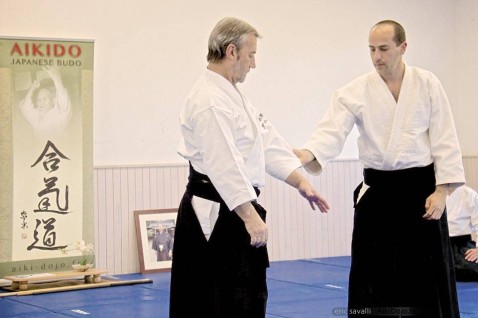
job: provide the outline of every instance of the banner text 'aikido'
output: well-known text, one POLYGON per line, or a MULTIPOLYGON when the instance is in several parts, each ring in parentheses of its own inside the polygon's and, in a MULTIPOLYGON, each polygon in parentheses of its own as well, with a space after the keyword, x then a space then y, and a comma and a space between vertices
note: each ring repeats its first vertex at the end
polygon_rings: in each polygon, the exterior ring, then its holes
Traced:
POLYGON ((0 275, 20 275, 71 269, 71 265, 77 261, 79 254, 64 254, 62 250, 69 249, 76 241, 84 240, 88 243, 94 243, 94 224, 92 190, 92 115, 93 93, 93 41, 53 39, 0 37, 0 114, 0 146, 2 153, 0 160, 0 227, 2 231, 0 238, 0 275))

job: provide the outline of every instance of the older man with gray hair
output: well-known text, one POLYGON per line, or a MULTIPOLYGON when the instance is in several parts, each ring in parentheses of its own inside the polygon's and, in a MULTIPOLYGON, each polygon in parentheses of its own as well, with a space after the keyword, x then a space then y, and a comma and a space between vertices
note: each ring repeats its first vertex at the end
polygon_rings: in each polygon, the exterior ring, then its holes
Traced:
POLYGON ((268 230, 265 222, 266 212, 257 202, 260 187, 264 186, 266 173, 298 189, 300 194, 308 200, 314 210, 316 206, 323 212, 328 211, 328 204, 311 186, 298 170, 301 166, 291 147, 264 116, 250 102, 239 90, 236 84, 244 81, 250 69, 256 67, 255 56, 259 34, 254 27, 239 19, 225 18, 218 22, 209 38, 208 66, 193 87, 180 114, 179 119, 182 139, 177 152, 190 162, 189 182, 179 209, 176 227, 171 279, 170 318, 188 318, 192 309, 197 317, 258 318, 265 317, 267 298, 266 269, 269 265, 267 250, 268 230))

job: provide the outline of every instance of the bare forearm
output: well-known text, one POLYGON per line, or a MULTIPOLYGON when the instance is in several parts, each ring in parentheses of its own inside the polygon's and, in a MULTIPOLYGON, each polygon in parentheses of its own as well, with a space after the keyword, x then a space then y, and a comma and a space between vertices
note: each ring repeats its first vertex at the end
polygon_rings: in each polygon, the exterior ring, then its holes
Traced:
POLYGON ((234 210, 240 218, 244 221, 245 221, 251 218, 256 212, 254 208, 250 202, 246 202, 236 207, 234 210))
POLYGON ((286 178, 285 182, 291 186, 297 189, 302 196, 308 201, 312 209, 315 210, 315 206, 319 207, 322 212, 326 212, 329 210, 329 206, 325 199, 315 190, 304 176, 300 173, 298 169, 296 169, 286 178))
POLYGON ((255 247, 259 247, 263 246, 267 243, 268 239, 268 230, 266 225, 250 202, 246 202, 236 207, 234 211, 244 222, 246 229, 249 234, 251 238, 251 245, 255 247))
POLYGON ((302 182, 307 181, 303 175, 297 170, 295 170, 283 181, 285 182, 289 185, 297 189, 298 189, 301 183, 302 182))

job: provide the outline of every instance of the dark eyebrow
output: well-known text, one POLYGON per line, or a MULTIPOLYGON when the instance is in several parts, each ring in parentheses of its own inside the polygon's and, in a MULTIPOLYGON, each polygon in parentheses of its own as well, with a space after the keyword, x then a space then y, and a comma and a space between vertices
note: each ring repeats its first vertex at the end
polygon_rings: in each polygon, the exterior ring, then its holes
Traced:
MULTIPOLYGON (((387 49, 391 47, 388 45, 380 45, 382 46, 378 46, 377 48, 382 49, 387 49)), ((369 48, 376 48, 373 46, 369 45, 369 48)))

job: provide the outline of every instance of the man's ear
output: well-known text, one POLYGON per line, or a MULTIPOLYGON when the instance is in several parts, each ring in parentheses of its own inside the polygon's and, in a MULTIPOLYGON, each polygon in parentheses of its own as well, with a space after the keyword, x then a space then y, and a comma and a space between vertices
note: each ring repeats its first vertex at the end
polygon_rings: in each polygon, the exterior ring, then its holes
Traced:
POLYGON ((402 55, 406 52, 407 44, 407 42, 405 41, 401 44, 402 50, 402 55))
POLYGON ((233 44, 232 43, 228 45, 226 49, 226 58, 233 59, 235 60, 237 57, 237 47, 233 44))

